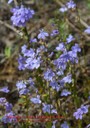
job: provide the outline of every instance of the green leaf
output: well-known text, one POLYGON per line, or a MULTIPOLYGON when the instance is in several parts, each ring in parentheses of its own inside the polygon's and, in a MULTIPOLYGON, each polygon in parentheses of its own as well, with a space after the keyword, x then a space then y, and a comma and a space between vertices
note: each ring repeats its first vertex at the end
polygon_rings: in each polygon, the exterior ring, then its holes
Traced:
POLYGON ((11 54, 11 47, 6 47, 4 52, 6 57, 9 58, 10 58, 11 54))

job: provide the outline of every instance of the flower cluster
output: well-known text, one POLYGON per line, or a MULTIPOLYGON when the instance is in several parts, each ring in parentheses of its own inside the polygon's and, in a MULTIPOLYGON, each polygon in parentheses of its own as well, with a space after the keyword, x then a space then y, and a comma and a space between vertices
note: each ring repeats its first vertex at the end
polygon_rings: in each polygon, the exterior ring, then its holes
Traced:
POLYGON ((79 109, 77 109, 76 113, 75 111, 73 115, 76 119, 80 119, 81 120, 84 114, 86 114, 88 111, 88 107, 90 106, 86 105, 87 106, 82 105, 79 109))
POLYGON ((2 106, 3 108, 3 105, 6 113, 3 117, 2 115, 2 118, 0 120, 1 122, 6 123, 13 123, 17 121, 15 117, 13 119, 9 117, 13 115, 14 117, 14 113, 12 111, 13 105, 11 103, 7 102, 6 98, 2 97, 0 99, 0 106, 2 106))
POLYGON ((17 119, 12 111, 11 111, 7 113, 3 116, 1 121, 5 123, 6 125, 6 123, 10 123, 15 124, 17 121, 17 119), (11 119, 11 117, 12 117, 12 118, 11 119))
POLYGON ((34 14, 34 10, 29 9, 31 8, 26 8, 22 5, 21 7, 16 7, 12 9, 11 10, 12 14, 13 12, 13 17, 12 15, 11 20, 14 26, 23 27, 25 27, 26 23, 27 22, 32 18, 34 14))
POLYGON ((72 76, 69 72, 65 77, 64 74, 65 70, 68 68, 68 64, 72 65, 73 64, 78 63, 78 52, 81 52, 81 50, 78 44, 74 44, 74 47, 72 44, 71 48, 70 46, 71 50, 68 49, 70 43, 74 41, 74 37, 70 34, 66 39, 66 42, 62 42, 57 46, 56 47, 56 51, 60 52, 61 53, 59 57, 60 58, 58 58, 54 60, 53 60, 54 70, 50 68, 47 68, 46 72, 45 70, 43 74, 45 80, 48 82, 49 82, 49 86, 53 88, 52 89, 56 90, 57 92, 60 91, 61 91, 61 96, 67 96, 71 94, 70 90, 69 92, 68 89, 65 89, 65 85, 68 84, 72 83, 72 76), (62 76, 61 78, 60 80, 60 76, 62 76))
POLYGON ((67 5, 65 5, 58 10, 61 12, 65 12, 69 10, 67 9, 72 9, 76 7, 76 5, 73 0, 70 0, 70 1, 65 4, 67 5))
POLYGON ((41 56, 39 56, 39 52, 37 51, 40 49, 37 49, 36 53, 35 50, 33 48, 27 49, 27 46, 25 45, 23 45, 21 49, 22 57, 20 54, 18 61, 19 65, 18 69, 19 67, 19 70, 31 69, 29 70, 38 69, 39 68, 42 61, 41 60, 41 56))
POLYGON ((5 110, 7 111, 5 112, 10 112, 11 111, 13 106, 12 105, 12 104, 7 102, 6 98, 2 97, 0 99, 0 106, 4 106, 5 110))
POLYGON ((25 95, 30 92, 30 88, 34 89, 35 91, 34 83, 32 79, 33 78, 29 78, 29 80, 25 81, 18 81, 16 84, 16 86, 18 90, 20 95, 25 95))
MULTIPOLYGON (((56 27, 52 32, 48 32, 43 29, 40 29, 38 34, 37 37, 33 38, 30 39, 29 44, 26 45, 26 44, 21 47, 21 54, 19 55, 18 62, 19 64, 18 69, 21 70, 26 70, 30 72, 31 70, 30 78, 27 80, 21 80, 17 81, 16 86, 20 96, 20 98, 22 98, 25 100, 23 105, 29 113, 29 109, 27 107, 33 103, 33 105, 37 104, 41 106, 42 112, 42 113, 47 115, 52 114, 57 114, 59 107, 58 109, 59 104, 58 102, 61 96, 62 99, 65 98, 73 93, 71 88, 70 87, 70 86, 73 82, 73 78, 72 80, 73 75, 71 69, 73 66, 73 64, 77 64, 78 62, 78 53, 81 52, 81 49, 77 43, 73 43, 75 42, 75 37, 74 39, 73 35, 69 34, 68 37, 63 40, 63 43, 61 39, 59 43, 51 52, 51 49, 48 44, 46 39, 58 36, 61 32, 56 27), (57 99, 52 100, 54 96, 57 96, 57 99), (33 89, 35 91, 34 96, 32 96, 33 89), (39 88, 43 87, 43 89, 42 90, 39 88), (54 108, 58 108, 57 110, 54 108)), ((34 10, 32 10, 21 5, 11 9, 12 14, 11 20, 14 26, 19 27, 26 27, 26 23, 32 18, 35 13, 34 10)), ((13 111, 12 110, 13 106, 12 104, 7 102, 6 98, 1 97, 0 100, 0 106, 4 106, 5 110, 5 114, 2 118, 1 121, 5 123, 15 123, 18 121, 17 120, 13 111), (10 117, 12 116, 13 118, 10 117)), ((77 119, 82 119, 83 115, 87 113, 88 111, 88 105, 83 105, 72 115, 77 119)), ((63 7, 60 8, 60 12, 65 12, 76 7, 76 5, 73 0, 68 1, 63 7)), ((63 124, 62 122, 60 128, 69 128, 69 125, 65 120, 63 124)), ((9 91, 8 87, 0 88, 0 92, 8 93, 9 91)), ((88 27, 84 32, 88 34, 90 34, 90 27, 88 27)), ((52 128, 55 128, 55 124, 57 123, 57 120, 56 120, 52 122, 52 128)), ((8 0, 8 4, 9 4, 14 1, 12 0, 8 0)), ((26 33, 25 37, 30 35, 28 35, 26 33)), ((59 40, 59 38, 56 39, 59 40)))

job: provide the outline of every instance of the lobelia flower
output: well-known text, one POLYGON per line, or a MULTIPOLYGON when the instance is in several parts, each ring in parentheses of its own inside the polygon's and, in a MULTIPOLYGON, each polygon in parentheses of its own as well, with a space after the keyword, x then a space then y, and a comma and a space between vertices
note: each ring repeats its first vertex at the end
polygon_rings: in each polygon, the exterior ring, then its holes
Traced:
POLYGON ((59 34, 59 30, 55 29, 55 31, 54 29, 50 35, 52 36, 55 36, 59 34))
POLYGON ((58 10, 63 13, 64 12, 68 11, 68 9, 72 9, 76 7, 76 3, 75 5, 74 1, 70 0, 70 1, 65 4, 67 5, 65 5, 58 10))
POLYGON ((37 39, 36 38, 32 38, 31 40, 30 38, 30 43, 37 43, 37 39))
POLYGON ((42 109, 45 114, 46 112, 50 114, 51 113, 56 113, 57 115, 57 112, 55 108, 54 110, 52 105, 43 103, 43 108, 42 109))
POLYGON ((72 81, 72 75, 70 75, 72 74, 68 75, 62 79, 64 82, 65 83, 71 83, 72 81))
POLYGON ((41 29, 39 34, 38 35, 38 39, 41 39, 46 40, 44 39, 50 35, 42 29, 41 29))
POLYGON ((27 45, 23 45, 21 48, 21 52, 24 54, 27 53, 27 45))
POLYGON ((84 128, 90 128, 90 124, 89 124, 84 128))
POLYGON ((21 51, 25 57, 35 57, 35 52, 33 48, 31 48, 28 50, 26 45, 24 45, 21 47, 21 51))
POLYGON ((12 3, 14 1, 12 0, 8 0, 8 4, 12 3))
POLYGON ((74 37, 70 34, 66 39, 67 42, 65 43, 67 44, 73 41, 74 39, 74 37))
POLYGON ((25 70, 25 64, 24 66, 26 59, 26 58, 20 55, 19 54, 18 63, 18 69, 21 70, 25 70))
POLYGON ((66 6, 64 6, 60 8, 59 11, 62 12, 62 13, 67 11, 68 10, 66 6))
POLYGON ((70 56, 67 51, 63 53, 60 57, 60 58, 64 63, 68 63, 66 62, 70 61, 70 56))
POLYGON ((76 5, 73 0, 70 0, 70 1, 66 3, 66 6, 69 8, 67 9, 72 9, 76 7, 76 5))
POLYGON ((51 81, 50 84, 50 86, 58 92, 60 89, 60 87, 56 81, 51 81))
POLYGON ((40 96, 38 94, 36 98, 32 98, 30 99, 32 103, 33 102, 35 104, 41 104, 40 96))
POLYGON ((77 45, 76 42, 74 46, 71 47, 73 48, 71 48, 73 52, 81 52, 81 49, 78 44, 77 45))
POLYGON ((33 70, 34 69, 38 69, 39 68, 42 61, 41 62, 41 57, 33 58, 30 57, 26 59, 26 61, 25 68, 28 69, 33 70))
POLYGON ((2 97, 1 97, 0 100, 0 105, 5 105, 6 101, 7 103, 6 98, 2 97))
POLYGON ((21 7, 17 7, 12 9, 11 12, 13 13, 13 17, 12 15, 11 20, 14 26, 23 27, 27 26, 26 25, 26 21, 27 22, 32 18, 34 14, 34 10, 29 9, 31 8, 25 8, 22 4, 21 7))
POLYGON ((9 91, 8 87, 2 87, 4 88, 0 89, 0 92, 3 92, 8 93, 9 91))
POLYGON ((53 63, 57 68, 58 69, 64 71, 65 70, 67 65, 64 59, 59 57, 59 58, 53 61, 53 63))
POLYGON ((30 77, 28 81, 28 83, 31 85, 29 86, 34 86, 35 84, 32 78, 30 77))
POLYGON ((89 101, 90 100, 90 96, 88 96, 89 101))
POLYGON ((22 81, 18 81, 16 84, 18 90, 20 95, 26 95, 29 91, 29 90, 26 85, 26 83, 22 81))
POLYGON ((51 57, 54 55, 54 52, 51 52, 48 57, 50 58, 51 57))
POLYGON ((13 112, 12 111, 8 113, 7 113, 2 117, 1 121, 6 124, 7 123, 16 123, 17 121, 16 117, 15 117, 13 112))
POLYGON ((33 48, 27 49, 27 47, 28 46, 24 45, 21 47, 21 51, 24 57, 23 58, 20 54, 18 61, 19 65, 18 67, 20 71, 21 70, 30 69, 30 70, 37 69, 39 68, 42 61, 40 55, 39 57, 38 53, 35 53, 35 50, 33 48))
POLYGON ((23 90, 22 88, 19 92, 20 95, 26 95, 29 91, 29 89, 25 88, 23 90))
POLYGON ((53 123, 52 128, 56 128, 55 125, 57 121, 56 119, 54 122, 53 120, 53 123))
POLYGON ((18 81, 16 84, 18 90, 25 88, 26 88, 26 83, 25 83, 22 81, 18 81))
POLYGON ((45 71, 44 74, 44 79, 48 81, 52 81, 54 76, 55 76, 55 74, 51 69, 47 69, 46 73, 45 71))
POLYGON ((60 43, 56 48, 57 51, 66 51, 66 49, 64 43, 60 43))
POLYGON ((71 94, 72 93, 67 90, 65 88, 63 91, 62 89, 61 96, 67 96, 71 94))
POLYGON ((69 128, 69 126, 65 120, 63 124, 61 124, 61 128, 69 128))
POLYGON ((73 51, 69 51, 68 53, 70 62, 73 63, 78 63, 78 61, 77 52, 73 51))
POLYGON ((40 46, 38 49, 37 47, 36 53, 37 55, 42 52, 47 52, 47 47, 46 49, 44 45, 40 46))
POLYGON ((88 107, 90 106, 86 105, 87 106, 82 105, 79 109, 77 109, 76 113, 75 111, 73 115, 76 119, 80 119, 81 120, 83 116, 83 114, 89 113, 88 112, 88 107))
POLYGON ((13 106, 11 105, 13 104, 7 102, 5 103, 6 111, 6 112, 10 112, 11 111, 13 106))
POLYGON ((88 28, 84 30, 85 33, 90 34, 90 25, 88 28))
POLYGON ((60 84, 60 89, 64 88, 64 84, 65 84, 63 80, 62 78, 62 80, 58 80, 58 84, 60 84))

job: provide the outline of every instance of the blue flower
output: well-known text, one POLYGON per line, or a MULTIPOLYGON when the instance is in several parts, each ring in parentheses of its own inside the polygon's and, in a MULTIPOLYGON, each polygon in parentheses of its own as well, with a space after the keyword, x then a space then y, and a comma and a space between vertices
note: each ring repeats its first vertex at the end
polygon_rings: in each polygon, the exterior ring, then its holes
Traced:
POLYGON ((19 94, 22 95, 26 95, 29 91, 30 90, 26 88, 22 88, 24 89, 19 90, 19 94))
POLYGON ((38 69, 39 68, 42 61, 41 58, 41 56, 39 56, 39 52, 44 51, 42 50, 46 50, 45 47, 41 46, 43 47, 40 47, 40 49, 37 49, 35 54, 35 49, 32 48, 28 49, 27 50, 27 45, 23 45, 21 48, 21 53, 22 51, 23 56, 20 55, 18 60, 19 66, 18 65, 19 70, 31 69, 29 70, 38 69))
POLYGON ((46 49, 44 45, 40 46, 39 49, 38 47, 36 51, 37 55, 42 52, 47 52, 47 47, 46 49))
POLYGON ((41 31, 40 29, 40 33, 38 35, 38 39, 41 39, 46 40, 44 39, 50 35, 42 29, 41 31))
POLYGON ((90 96, 88 96, 89 101, 90 100, 90 96))
POLYGON ((43 108, 42 109, 45 114, 46 112, 50 114, 51 113, 56 113, 57 115, 57 112, 55 108, 54 110, 52 105, 43 103, 43 108))
POLYGON ((41 57, 33 58, 30 57, 26 59, 26 61, 25 68, 28 69, 33 70, 34 69, 38 69, 39 68, 42 61, 41 62, 41 57))
POLYGON ((57 51, 65 51, 66 49, 64 43, 60 43, 56 48, 57 51))
POLYGON ((66 3, 66 6, 69 8, 67 9, 72 9, 76 7, 76 5, 73 0, 70 0, 70 1, 66 3))
POLYGON ((70 43, 71 42, 74 40, 74 37, 70 34, 66 40, 67 41, 66 44, 70 43))
POLYGON ((29 78, 28 83, 31 85, 29 86, 33 86, 35 84, 32 78, 29 78))
POLYGON ((0 100, 0 105, 5 105, 6 101, 7 103, 6 98, 2 97, 1 97, 0 100))
POLYGON ((87 29, 86 28, 84 32, 88 34, 90 34, 90 25, 87 29))
POLYGON ((65 4, 67 5, 65 5, 58 10, 63 13, 64 12, 68 11, 68 9, 72 9, 76 7, 76 3, 75 5, 74 1, 70 0, 70 1, 65 4))
POLYGON ((26 83, 22 81, 18 81, 16 84, 18 90, 26 88, 26 83))
POLYGON ((45 71, 44 74, 44 79, 48 81, 52 81, 54 76, 55 76, 55 74, 51 69, 47 69, 46 73, 45 71))
POLYGON ((22 5, 21 7, 17 7, 12 9, 11 11, 13 14, 12 18, 11 16, 11 21, 12 21, 14 26, 23 27, 25 27, 26 23, 27 22, 33 17, 34 13, 34 11, 28 8, 26 8, 22 5))
POLYGON ((60 87, 56 81, 51 81, 50 84, 51 87, 57 91, 61 90, 60 89, 60 87))
POLYGON ((30 38, 30 43, 37 43, 37 39, 36 38, 32 38, 31 40, 30 38))
POLYGON ((32 98, 30 99, 32 103, 33 102, 35 104, 41 104, 40 96, 38 94, 36 98, 32 98))
POLYGON ((49 55, 49 57, 52 57, 54 54, 54 52, 51 52, 49 55))
POLYGON ((71 94, 72 93, 67 90, 65 88, 63 91, 62 89, 61 96, 67 96, 71 94))
POLYGON ((11 105, 13 104, 7 102, 5 103, 6 111, 6 112, 10 112, 11 111, 13 106, 11 105))
POLYGON ((24 54, 27 53, 27 45, 23 45, 21 48, 21 52, 24 54))
POLYGON ((19 66, 18 64, 18 69, 21 70, 25 70, 25 64, 24 66, 26 58, 20 55, 19 54, 18 62, 19 66))
POLYGON ((23 55, 26 57, 33 57, 31 58, 35 57, 35 52, 33 48, 28 49, 30 50, 26 49, 28 47, 25 45, 21 47, 23 55))
POLYGON ((78 44, 74 44, 76 45, 72 46, 72 48, 71 48, 73 52, 81 52, 81 49, 78 44))
POLYGON ((69 126, 65 120, 63 124, 61 124, 61 128, 69 128, 69 126))
POLYGON ((74 112, 73 116, 77 119, 82 119, 84 113, 85 115, 88 111, 88 107, 90 106, 86 105, 87 106, 82 105, 79 109, 78 108, 76 112, 74 112))
POLYGON ((13 112, 12 111, 8 113, 7 113, 2 117, 1 121, 5 123, 5 124, 8 123, 16 123, 17 121, 16 117, 15 117, 13 112))
POLYGON ((14 1, 12 0, 8 0, 8 4, 9 4, 14 1))
POLYGON ((84 128, 90 128, 90 124, 89 124, 84 128))
POLYGON ((18 90, 20 95, 26 95, 29 91, 29 90, 26 85, 27 83, 23 81, 18 81, 16 84, 18 90))
POLYGON ((57 120, 53 121, 53 123, 52 128, 56 128, 55 123, 56 125, 57 120))
POLYGON ((62 12, 62 13, 67 11, 68 10, 66 6, 64 6, 60 8, 59 11, 62 12))
POLYGON ((52 31, 51 36, 55 36, 59 34, 59 31, 56 29, 52 31))
POLYGON ((68 75, 62 79, 64 82, 65 83, 71 83, 72 81, 72 75, 70 75, 72 74, 68 75))
POLYGON ((70 62, 73 63, 78 63, 78 61, 77 52, 73 51, 69 51, 68 53, 70 62))
POLYGON ((4 88, 0 89, 1 93, 2 92, 8 93, 9 91, 8 87, 2 87, 4 88))
POLYGON ((58 59, 54 60, 53 64, 54 62, 54 64, 57 68, 58 69, 62 70, 63 72, 66 68, 66 64, 67 65, 64 59, 59 57, 58 59))

